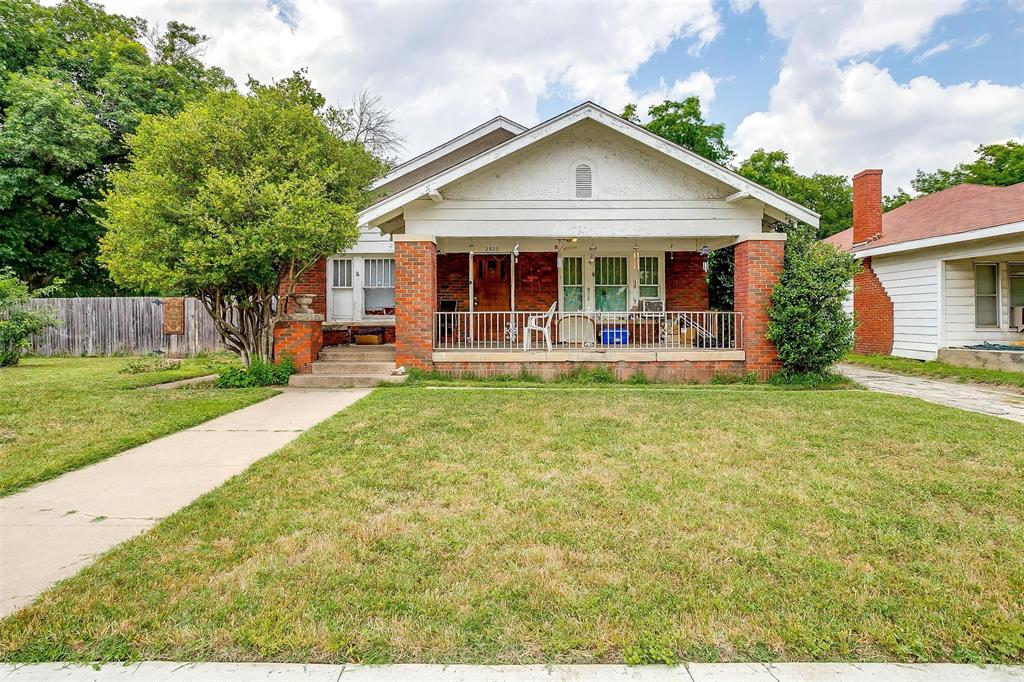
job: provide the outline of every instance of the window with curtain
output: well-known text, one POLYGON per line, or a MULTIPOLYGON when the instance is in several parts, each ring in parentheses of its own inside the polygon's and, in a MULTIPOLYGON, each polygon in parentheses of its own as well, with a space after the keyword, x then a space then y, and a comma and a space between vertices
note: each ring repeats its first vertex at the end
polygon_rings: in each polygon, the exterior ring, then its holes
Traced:
POLYGON ((364 261, 364 279, 363 283, 364 297, 364 315, 395 315, 394 263, 394 259, 388 258, 369 258, 364 261))
POLYGON ((564 257, 562 261, 562 310, 568 312, 582 311, 583 307, 583 257, 564 257))
POLYGON ((1010 306, 1024 306, 1024 263, 1009 263, 1008 268, 1010 291, 1010 306))
POLYGON ((975 292, 976 326, 981 327, 995 327, 999 325, 998 263, 975 263, 975 292))
POLYGON ((660 299, 659 260, 657 257, 641 257, 639 260, 639 296, 643 298, 660 299))
POLYGON ((595 308, 599 311, 628 311, 627 274, 627 257, 597 257, 594 264, 595 290, 595 308))

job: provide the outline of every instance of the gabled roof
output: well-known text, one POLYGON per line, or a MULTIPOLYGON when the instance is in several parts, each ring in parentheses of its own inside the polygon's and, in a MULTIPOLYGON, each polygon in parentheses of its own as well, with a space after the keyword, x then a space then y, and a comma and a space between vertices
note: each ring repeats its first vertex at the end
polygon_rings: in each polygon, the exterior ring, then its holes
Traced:
POLYGON ((932 244, 934 239, 959 235, 965 238, 980 238, 989 235, 972 235, 968 233, 1024 221, 1024 182, 1005 187, 961 184, 936 193, 918 198, 898 208, 883 214, 881 237, 855 246, 852 242, 852 227, 824 240, 846 251, 860 252, 886 247, 888 252, 921 248, 932 244))
POLYGON ((502 116, 498 116, 438 146, 400 164, 391 169, 388 174, 378 180, 371 186, 375 189, 389 183, 428 164, 440 159, 454 151, 494 132, 500 130, 504 130, 514 136, 526 131, 526 127, 502 116))
POLYGON ((819 221, 818 214, 747 179, 733 171, 669 141, 591 102, 585 102, 526 131, 500 144, 383 199, 363 210, 359 217, 361 223, 366 223, 394 215, 402 206, 454 181, 583 120, 592 120, 622 133, 632 139, 669 156, 735 189, 738 194, 759 200, 780 212, 816 227, 819 221))

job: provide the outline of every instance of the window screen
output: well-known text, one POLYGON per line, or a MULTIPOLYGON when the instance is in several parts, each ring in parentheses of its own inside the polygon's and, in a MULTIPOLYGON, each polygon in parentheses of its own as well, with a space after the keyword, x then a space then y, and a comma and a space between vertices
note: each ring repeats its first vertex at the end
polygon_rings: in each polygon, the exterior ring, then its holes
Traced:
POLYGON ((1008 265, 1010 292, 1010 306, 1024 306, 1024 263, 1010 263, 1008 265))
POLYGON ((333 260, 332 286, 336 288, 350 288, 352 285, 352 261, 348 259, 342 260, 333 260))
POLYGON ((999 325, 998 294, 998 263, 976 263, 975 271, 976 326, 993 327, 999 325))
POLYGON ((595 308, 600 311, 624 311, 628 310, 627 287, 627 257, 597 257, 595 261, 595 308))
POLYGON ((386 258, 364 260, 364 279, 363 283, 364 315, 395 315, 394 266, 394 259, 386 258))
POLYGON ((660 298, 659 269, 659 259, 656 257, 641 257, 639 260, 639 294, 641 298, 660 298))
POLYGON ((564 257, 562 264, 562 310, 568 312, 579 311, 583 309, 583 259, 579 257, 564 257))

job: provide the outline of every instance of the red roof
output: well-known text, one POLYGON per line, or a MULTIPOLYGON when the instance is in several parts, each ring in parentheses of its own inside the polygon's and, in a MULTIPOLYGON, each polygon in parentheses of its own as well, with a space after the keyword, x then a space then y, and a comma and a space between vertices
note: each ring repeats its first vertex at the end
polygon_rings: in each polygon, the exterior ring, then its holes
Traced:
MULTIPOLYGON (((1005 187, 963 184, 916 199, 898 208, 883 214, 881 237, 858 246, 862 248, 873 248, 929 238, 957 234, 1016 222, 1024 221, 1024 182, 1005 187)), ((852 227, 824 240, 846 251, 852 250, 852 227)))

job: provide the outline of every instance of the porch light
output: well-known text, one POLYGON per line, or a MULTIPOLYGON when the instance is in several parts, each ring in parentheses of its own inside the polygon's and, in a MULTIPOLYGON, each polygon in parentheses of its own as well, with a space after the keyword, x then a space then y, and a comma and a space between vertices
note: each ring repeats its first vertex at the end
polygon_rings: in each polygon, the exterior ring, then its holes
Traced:
POLYGON ((699 254, 703 257, 702 266, 704 272, 707 273, 709 269, 708 264, 708 257, 711 251, 711 250, 706 244, 700 249, 699 254))
POLYGON ((518 263, 518 258, 520 250, 518 241, 516 243, 513 248, 512 253, 515 262, 518 263))

